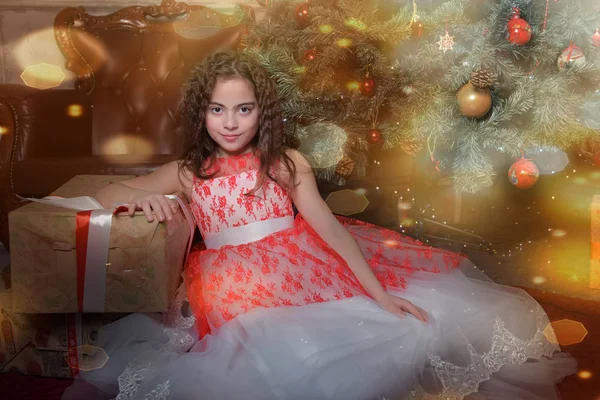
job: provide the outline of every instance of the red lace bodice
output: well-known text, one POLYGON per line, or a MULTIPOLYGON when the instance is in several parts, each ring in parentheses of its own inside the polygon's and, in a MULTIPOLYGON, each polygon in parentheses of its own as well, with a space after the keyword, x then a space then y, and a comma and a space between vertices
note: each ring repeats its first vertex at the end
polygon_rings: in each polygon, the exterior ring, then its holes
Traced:
POLYGON ((210 167, 210 171, 218 171, 214 177, 206 180, 195 179, 192 191, 191 207, 202 235, 205 238, 226 228, 234 227, 268 219, 293 215, 292 202, 287 192, 278 184, 268 179, 264 183, 263 187, 252 195, 245 195, 254 188, 257 181, 259 165, 258 157, 251 152, 237 156, 232 156, 224 158, 218 158, 216 164, 210 167))

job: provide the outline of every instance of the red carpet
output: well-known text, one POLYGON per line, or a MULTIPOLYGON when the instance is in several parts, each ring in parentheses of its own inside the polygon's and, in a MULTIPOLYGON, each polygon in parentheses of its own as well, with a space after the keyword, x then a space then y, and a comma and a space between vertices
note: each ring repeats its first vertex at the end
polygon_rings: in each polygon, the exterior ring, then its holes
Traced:
MULTIPOLYGON (((598 303, 584 300, 580 300, 543 292, 535 289, 523 288, 533 296, 544 308, 552 321, 568 319, 582 323, 589 332, 582 342, 567 346, 563 346, 563 350, 573 355, 578 361, 580 371, 589 371, 591 375, 588 379, 583 379, 576 375, 565 378, 559 385, 559 390, 564 400, 600 400, 600 307, 598 303)), ((70 380, 25 376, 13 374, 2 374, 0 378, 0 397, 4 400, 59 400, 63 392, 70 384, 70 380)))

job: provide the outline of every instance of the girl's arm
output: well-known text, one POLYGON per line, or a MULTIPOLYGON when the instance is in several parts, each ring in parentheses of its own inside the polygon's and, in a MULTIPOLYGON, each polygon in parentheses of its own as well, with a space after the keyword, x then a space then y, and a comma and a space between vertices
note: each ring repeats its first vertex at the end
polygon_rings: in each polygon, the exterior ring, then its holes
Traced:
POLYGON ((290 193, 293 201, 300 214, 322 239, 338 253, 346 262, 368 294, 390 312, 400 315, 404 315, 404 311, 408 311, 419 319, 425 322, 428 316, 425 312, 404 299, 388 294, 377 279, 364 257, 358 245, 352 236, 340 223, 323 200, 318 190, 312 170, 306 159, 298 152, 294 150, 288 150, 288 154, 295 163, 297 173, 294 187, 286 176, 286 172, 283 172, 284 180, 293 188, 290 193))
POLYGON ((173 214, 177 209, 178 205, 168 200, 164 195, 171 194, 177 192, 182 192, 189 197, 191 193, 191 176, 187 173, 179 174, 179 161, 173 161, 162 166, 149 174, 117 183, 113 183, 99 190, 95 195, 96 200, 104 207, 109 208, 115 203, 124 203, 129 204, 129 212, 132 216, 136 209, 143 209, 149 222, 153 220, 153 211, 161 221, 171 218, 173 214))

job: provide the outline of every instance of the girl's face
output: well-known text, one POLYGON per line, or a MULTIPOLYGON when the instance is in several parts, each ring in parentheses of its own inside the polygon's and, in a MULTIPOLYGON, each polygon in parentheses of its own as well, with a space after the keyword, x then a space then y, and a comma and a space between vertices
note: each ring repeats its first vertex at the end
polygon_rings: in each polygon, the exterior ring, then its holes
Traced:
POLYGON ((229 77, 227 78, 218 78, 210 98, 208 109, 206 113, 206 125, 209 136, 219 145, 218 156, 224 156, 242 154, 250 151, 250 143, 257 133, 259 120, 259 110, 253 87, 248 81, 240 77, 229 77))

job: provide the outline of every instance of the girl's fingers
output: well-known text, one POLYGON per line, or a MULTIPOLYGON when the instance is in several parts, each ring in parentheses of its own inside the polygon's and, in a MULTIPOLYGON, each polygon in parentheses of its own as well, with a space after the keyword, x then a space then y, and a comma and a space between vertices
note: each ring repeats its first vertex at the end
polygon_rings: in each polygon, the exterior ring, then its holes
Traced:
POLYGON ((173 214, 173 213, 170 201, 165 197, 161 197, 160 200, 162 211, 167 220, 172 220, 173 214))
POLYGON ((176 200, 168 200, 170 204, 173 214, 177 213, 178 209, 179 209, 179 205, 176 200))
POLYGON ((426 322, 425 317, 425 316, 421 314, 420 310, 418 308, 408 301, 407 300, 403 307, 403 309, 407 311, 423 322, 426 322))
POLYGON ((128 207, 128 214, 131 216, 133 216, 135 213, 137 207, 136 204, 129 204, 128 207))
POLYGON ((149 202, 142 202, 141 205, 142 210, 143 210, 147 220, 150 222, 154 221, 153 220, 152 210, 149 202))
POLYGON ((421 321, 425 322, 425 318, 414 305, 413 306, 412 304, 407 307, 408 308, 408 312, 415 316, 419 321, 421 321))
POLYGON ((429 316, 426 311, 419 307, 417 307, 417 308, 423 317, 426 323, 427 321, 428 323, 429 317, 429 316))
POLYGON ((165 217, 164 213, 163 212, 161 202, 156 198, 154 198, 150 200, 150 204, 155 213, 159 220, 160 221, 164 221, 165 217))

